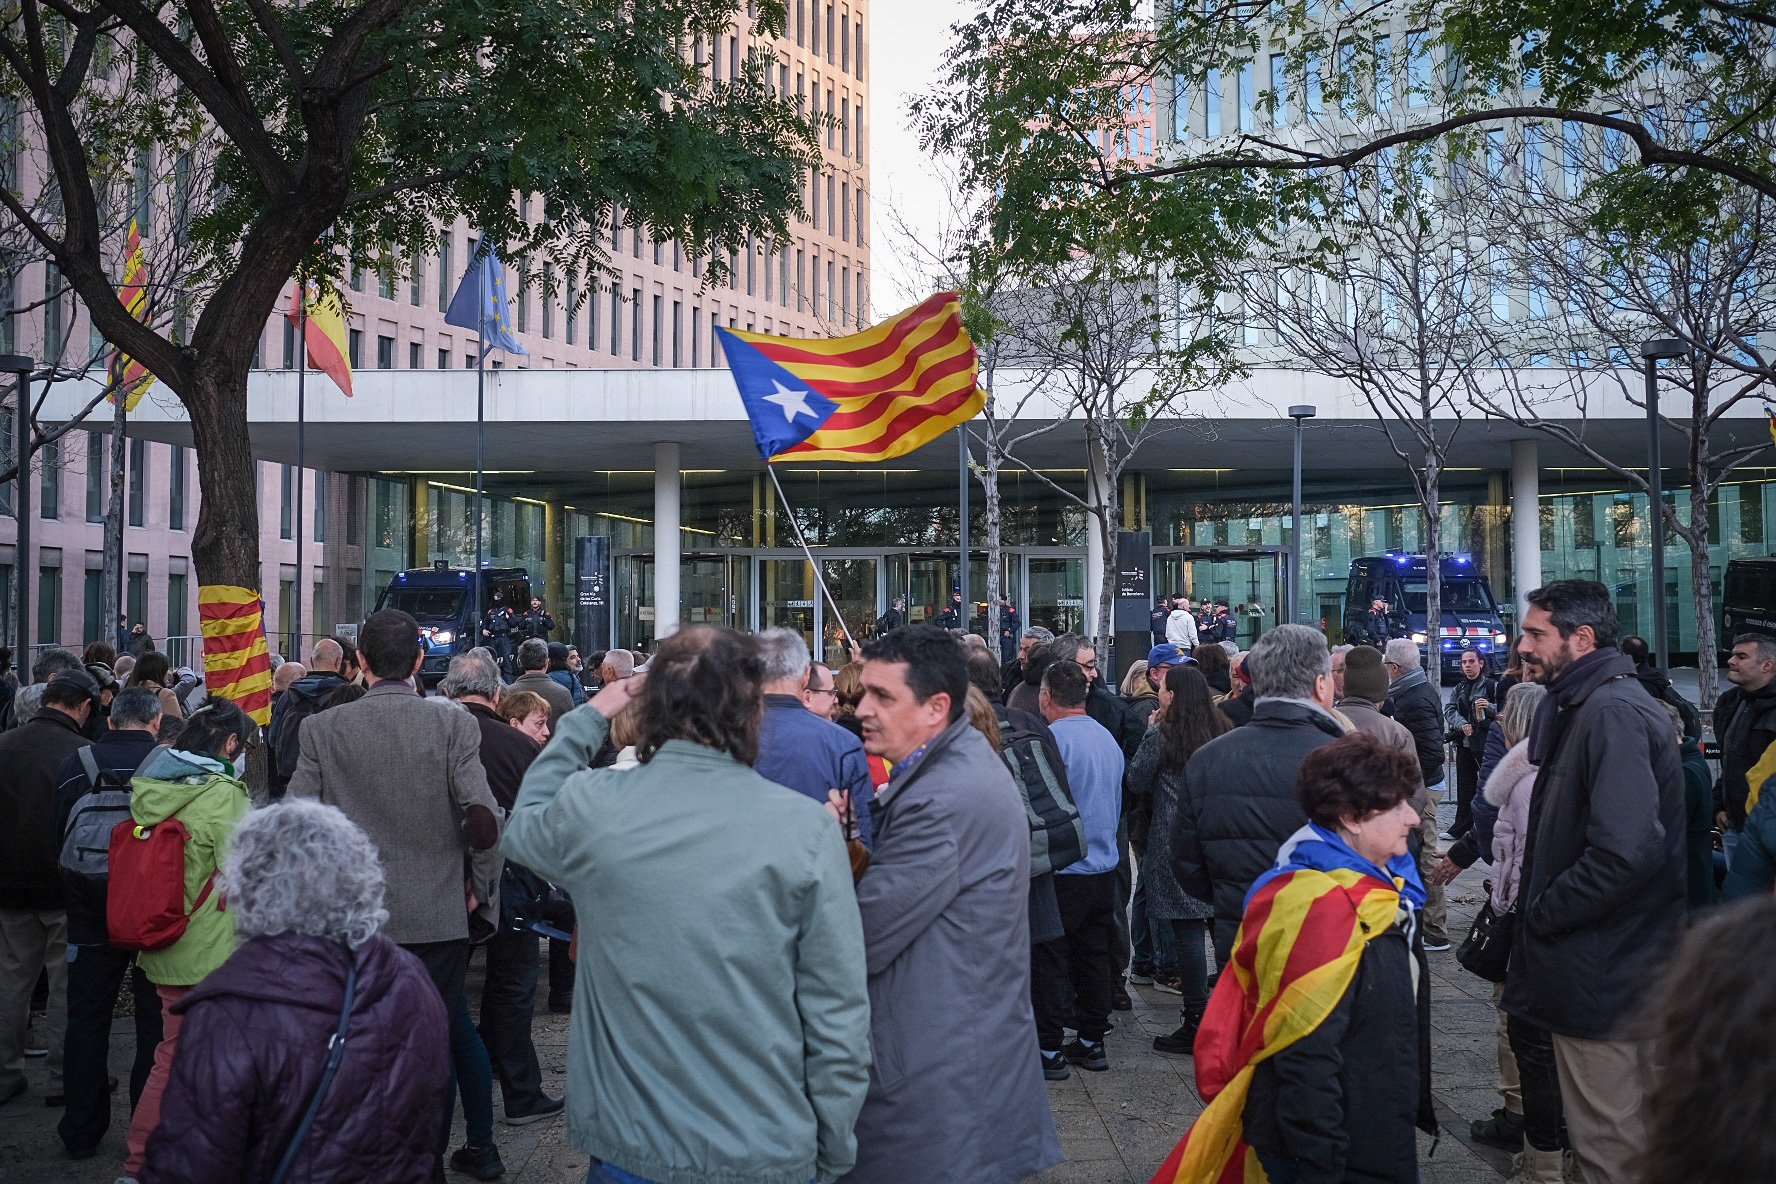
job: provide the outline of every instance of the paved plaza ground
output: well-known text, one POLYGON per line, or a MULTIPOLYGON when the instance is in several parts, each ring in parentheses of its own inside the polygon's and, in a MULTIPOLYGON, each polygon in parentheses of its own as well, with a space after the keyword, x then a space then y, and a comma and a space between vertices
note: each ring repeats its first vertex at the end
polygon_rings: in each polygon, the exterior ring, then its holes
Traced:
MULTIPOLYGON (((1075 1072, 1069 1081, 1050 1084, 1049 1090, 1068 1162, 1041 1177, 1041 1184, 1145 1184, 1200 1109, 1191 1059, 1152 1052, 1150 1040, 1178 1024, 1178 997, 1136 987, 1134 1011, 1116 1014, 1117 1027, 1108 1040, 1111 1068, 1107 1073, 1075 1072)), ((1486 1116, 1495 1106, 1495 1024, 1489 985, 1460 969, 1450 953, 1432 954, 1433 1088, 1444 1135, 1433 1151, 1429 1138, 1421 1142, 1422 1184, 1494 1184, 1509 1171, 1508 1155, 1467 1142, 1469 1120, 1486 1116)), ((118 1176, 127 1111, 126 1090, 119 1089, 112 1128, 97 1158, 79 1163, 66 1159, 53 1129, 60 1112, 43 1106, 43 1061, 31 1061, 31 1092, 0 1109, 0 1180, 10 1184, 110 1184, 118 1176)), ((496 1136, 511 1184, 578 1184, 585 1176, 588 1158, 568 1145, 564 1118, 520 1128, 498 1126, 496 1136)), ((541 993, 535 1035, 547 1088, 559 1091, 565 1078, 568 1017, 546 1014, 541 993)), ((1469 870, 1451 888, 1451 931, 1461 933, 1480 900, 1480 874, 1469 870)), ((120 1019, 113 1036, 112 1071, 126 1082, 132 1043, 130 1022, 120 1019)), ((452 1147, 463 1143, 460 1118, 452 1147)), ((478 998, 479 965, 471 981, 478 998)), ((1446 824, 1454 806, 1444 806, 1446 824)))

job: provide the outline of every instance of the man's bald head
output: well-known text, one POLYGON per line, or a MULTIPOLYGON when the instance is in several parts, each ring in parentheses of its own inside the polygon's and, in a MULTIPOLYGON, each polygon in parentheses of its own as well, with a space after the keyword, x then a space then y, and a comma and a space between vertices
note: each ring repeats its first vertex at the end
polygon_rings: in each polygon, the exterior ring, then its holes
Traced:
POLYGON ((329 638, 322 638, 314 645, 311 658, 310 667, 316 671, 339 672, 344 652, 337 642, 329 638))
POLYGON ((286 661, 278 668, 273 677, 273 693, 280 693, 286 690, 296 681, 303 677, 307 672, 306 668, 300 663, 292 661, 286 661))

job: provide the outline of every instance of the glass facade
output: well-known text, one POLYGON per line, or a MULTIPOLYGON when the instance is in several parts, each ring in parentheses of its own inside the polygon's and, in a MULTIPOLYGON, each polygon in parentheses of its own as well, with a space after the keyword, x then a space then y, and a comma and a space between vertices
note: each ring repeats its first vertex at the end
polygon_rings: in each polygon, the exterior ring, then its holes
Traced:
MULTIPOLYGON (((840 618, 855 633, 867 633, 894 598, 906 596, 912 621, 934 618, 957 583, 958 497, 953 474, 908 470, 780 469, 795 519, 818 557, 837 604, 825 604, 791 523, 765 473, 694 470, 682 474, 682 620, 750 628, 781 624, 800 630, 818 652, 837 659, 840 618)), ((1155 590, 1244 605, 1242 642, 1275 623, 1291 530, 1287 473, 1156 469, 1124 475, 1123 527, 1152 531, 1155 590)), ((654 632, 653 473, 612 469, 556 478, 491 475, 484 523, 486 559, 496 566, 523 566, 541 581, 566 636, 572 633, 561 582, 571 577, 573 538, 608 534, 613 545, 613 630, 617 644, 652 646, 654 632)), ((1541 472, 1540 525, 1543 579, 1596 578, 1614 589, 1626 632, 1650 633, 1649 538, 1645 499, 1600 470, 1550 468, 1541 472)), ((348 544, 363 546, 362 569, 343 572, 342 613, 369 606, 397 571, 441 560, 466 566, 473 556, 473 482, 392 475, 344 481, 352 505, 342 531, 348 544)), ((1338 634, 1350 561, 1366 554, 1423 550, 1425 532, 1417 504, 1399 482, 1352 477, 1341 487, 1322 475, 1305 492, 1301 595, 1304 614, 1338 634)), ((1085 619, 1087 516, 1044 479, 1010 470, 1002 475, 1003 586, 1025 622, 1059 630, 1081 628, 1085 619)), ((1511 517, 1503 475, 1452 469, 1442 500, 1442 550, 1470 556, 1504 607, 1517 597, 1510 566, 1511 517)), ((1776 470, 1748 469, 1709 504, 1709 574, 1717 589, 1728 560, 1776 552, 1776 470)), ((1668 531, 1666 575, 1670 642, 1677 652, 1696 648, 1688 546, 1668 531)), ((970 489, 970 587, 977 629, 986 592, 985 509, 979 483, 970 489)), ((1043 474, 1066 490, 1082 490, 1082 472, 1043 474)), ((1688 490, 1667 493, 1687 522, 1688 490)))

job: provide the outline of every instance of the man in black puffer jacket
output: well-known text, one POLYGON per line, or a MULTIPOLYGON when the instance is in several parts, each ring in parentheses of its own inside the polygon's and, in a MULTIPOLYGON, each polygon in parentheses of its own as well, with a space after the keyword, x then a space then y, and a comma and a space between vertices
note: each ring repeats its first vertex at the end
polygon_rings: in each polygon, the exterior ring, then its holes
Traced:
POLYGON ((1299 764, 1309 752, 1345 734, 1331 712, 1333 688, 1330 652, 1323 634, 1307 626, 1288 624, 1271 629, 1254 647, 1250 664, 1257 700, 1250 723, 1212 740, 1197 751, 1187 765, 1172 837, 1177 879, 1186 892, 1215 906, 1213 942, 1218 962, 1226 964, 1237 933, 1246 895, 1256 877, 1274 865, 1280 844, 1307 822, 1294 790, 1299 764))
POLYGON ((1616 649, 1619 625, 1606 588, 1595 582, 1566 579, 1529 592, 1520 645, 1527 675, 1550 689, 1528 736, 1531 761, 1540 769, 1529 810, 1509 970, 1502 999, 1513 1047, 1551 1044, 1558 1070, 1560 1105, 1582 1180, 1614 1181, 1636 1178, 1652 1079, 1647 1047, 1627 1024, 1682 932, 1686 898, 1684 775, 1671 717, 1637 684, 1633 662, 1616 649))
POLYGON ((1430 683, 1422 666, 1418 646, 1409 639, 1397 638, 1388 642, 1384 654, 1384 666, 1392 682, 1383 712, 1408 728, 1414 734, 1421 771, 1426 787, 1434 789, 1444 781, 1446 727, 1440 693, 1430 683))

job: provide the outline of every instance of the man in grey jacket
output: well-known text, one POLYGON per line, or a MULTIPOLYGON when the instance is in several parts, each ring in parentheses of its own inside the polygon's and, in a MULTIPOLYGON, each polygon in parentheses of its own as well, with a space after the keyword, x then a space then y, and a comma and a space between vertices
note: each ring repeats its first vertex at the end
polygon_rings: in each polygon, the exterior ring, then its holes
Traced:
POLYGON ((1028 897, 1030 834, 1023 798, 1004 762, 967 719, 967 655, 953 639, 930 627, 911 627, 878 638, 865 647, 864 696, 857 710, 867 751, 893 762, 893 778, 877 797, 875 853, 857 889, 867 949, 873 1059, 869 1093, 857 1123, 858 1159, 848 1184, 1009 1184, 1060 1162, 1062 1157, 1040 1068, 1030 996, 1028 897))

